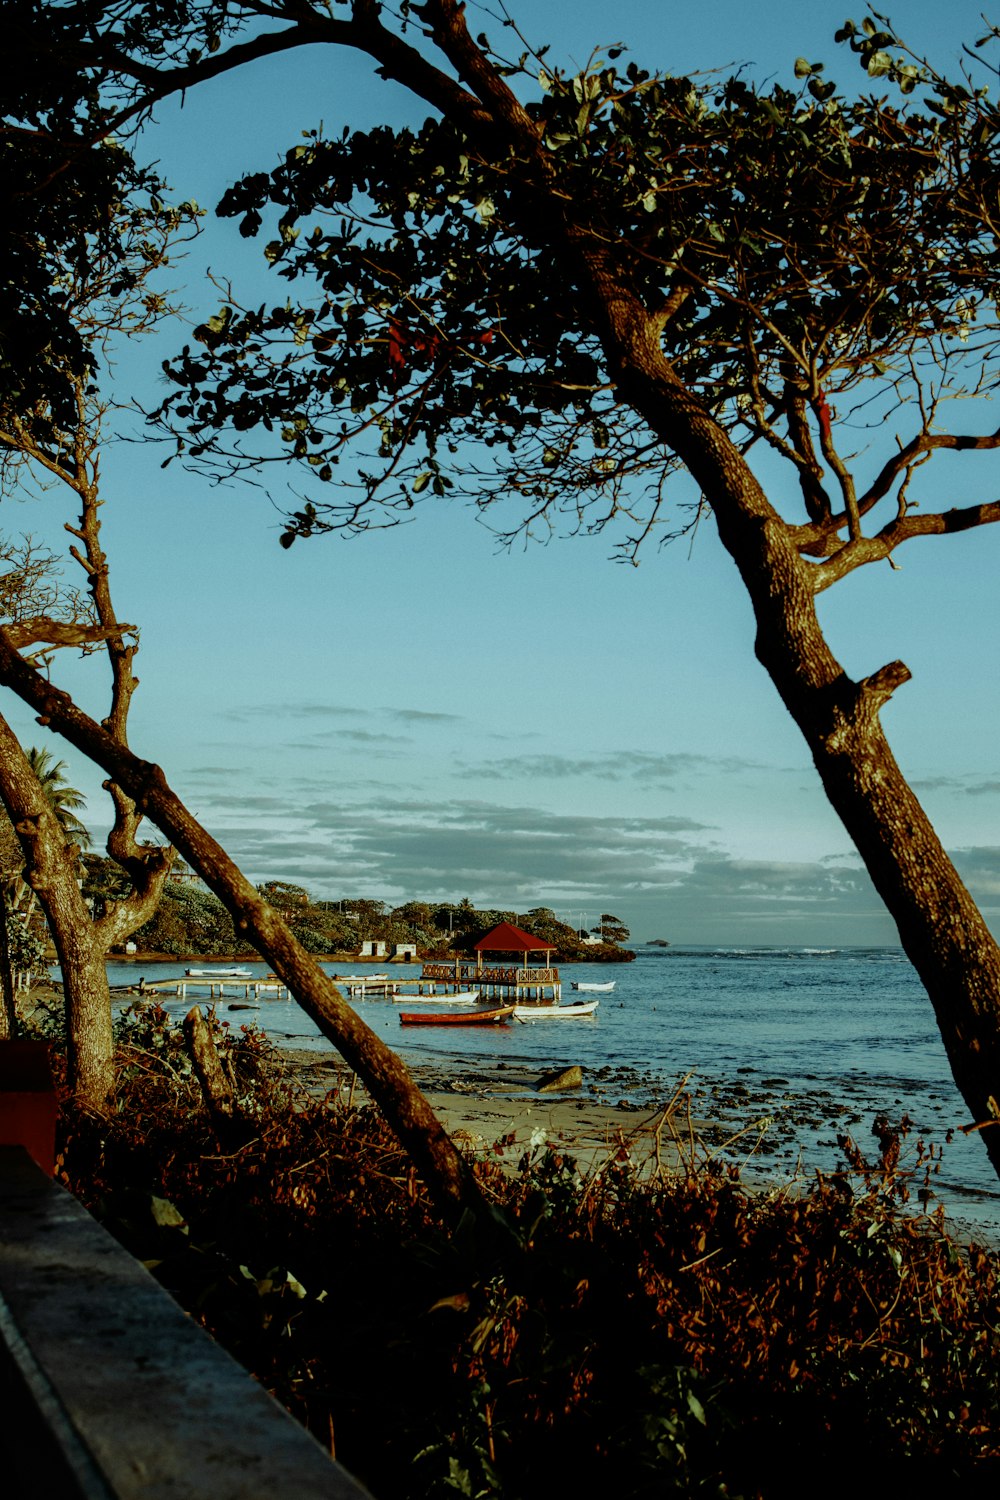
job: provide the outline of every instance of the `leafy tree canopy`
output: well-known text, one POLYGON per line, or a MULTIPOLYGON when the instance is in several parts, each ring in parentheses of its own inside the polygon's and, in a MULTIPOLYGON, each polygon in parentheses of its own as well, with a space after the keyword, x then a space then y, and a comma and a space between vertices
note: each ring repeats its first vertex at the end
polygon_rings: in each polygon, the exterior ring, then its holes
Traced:
POLYGON ((224 305, 167 371, 179 388, 163 409, 187 454, 237 468, 247 457, 303 463, 318 483, 283 539, 333 526, 356 531, 406 518, 423 492, 440 497, 462 488, 482 507, 515 494, 523 505, 497 525, 546 530, 559 510, 589 529, 626 514, 629 550, 658 522, 676 453, 639 415, 603 346, 603 311, 594 303, 593 257, 656 314, 664 351, 686 385, 746 449, 762 444, 791 464, 802 500, 800 550, 820 558, 839 553, 828 580, 844 571, 843 532, 857 542, 863 517, 888 497, 894 506, 875 547, 855 548, 854 566, 927 529, 909 513, 908 483, 934 448, 993 444, 933 432, 942 401, 985 391, 995 382, 1000 287, 995 198, 998 114, 982 90, 950 83, 902 53, 893 34, 868 22, 840 33, 888 95, 847 98, 825 79, 822 64, 799 59, 800 86, 756 88, 741 78, 664 78, 601 56, 574 77, 546 68, 541 54, 525 54, 510 67, 544 147, 544 167, 450 119, 429 121, 419 130, 346 131, 335 140, 310 131, 273 172, 251 173, 227 192, 218 208, 248 236, 270 233, 264 253, 292 294, 276 306, 224 305), (859 475, 835 432, 876 426, 892 414, 905 434, 902 449, 859 475), (586 242, 589 273, 551 280, 551 195, 572 205, 574 233, 586 242), (471 456, 475 447, 491 449, 488 465, 471 456))
POLYGON ((305 888, 295 884, 278 880, 270 880, 257 887, 259 891, 275 909, 283 912, 304 906, 309 904, 309 896, 305 888))
POLYGON ((43 970, 45 966, 45 943, 39 932, 37 923, 33 923, 27 914, 18 910, 9 910, 6 914, 8 944, 11 967, 16 972, 25 972, 43 970))
MULTIPOLYGON (((9 0, 4 9, 5 46, 0 61, 0 197, 5 228, 0 240, 0 413, 46 411, 55 425, 36 434, 45 442, 59 428, 72 430, 78 417, 73 381, 96 372, 95 281, 113 303, 140 289, 148 257, 158 255, 156 220, 163 212, 163 186, 156 172, 139 166, 124 142, 109 132, 116 104, 87 63, 88 45, 103 8, 72 4, 55 7, 40 0, 9 0), (121 213, 128 202, 127 229, 121 213)), ((192 216, 194 206, 185 204, 176 221, 192 216)))
POLYGON ((238 937, 231 916, 215 895, 178 882, 167 882, 155 915, 133 935, 138 947, 176 955, 207 954, 244 955, 253 952, 245 940, 238 937))
MULTIPOLYGON (((79 225, 51 189, 70 192, 74 172, 99 173, 107 128, 129 129, 159 98, 266 54, 325 41, 359 48, 443 112, 418 130, 309 131, 273 172, 253 172, 231 188, 218 208, 248 236, 267 234, 265 253, 292 295, 251 309, 227 301, 168 370, 178 389, 162 411, 188 457, 238 467, 245 461, 299 460, 317 482, 284 539, 334 526, 358 531, 406 518, 421 494, 469 493, 484 508, 503 496, 521 504, 497 510, 497 529, 547 532, 559 512, 584 529, 623 517, 627 553, 657 524, 675 532, 691 517, 663 515, 664 485, 681 451, 642 412, 608 345, 598 279, 627 286, 656 322, 660 346, 687 387, 746 449, 763 444, 791 464, 802 500, 801 552, 824 559, 823 584, 915 535, 996 518, 980 506, 948 521, 913 516, 912 475, 934 449, 993 445, 992 432, 977 439, 940 432, 941 402, 990 389, 996 375, 998 111, 971 73, 953 82, 909 54, 889 23, 875 13, 836 34, 880 92, 856 97, 827 77, 823 62, 798 59, 795 88, 732 77, 658 76, 610 48, 575 74, 550 64, 505 18, 510 57, 485 36, 462 42, 454 3, 412 4, 400 19, 374 0, 337 4, 261 0, 67 4, 12 0, 5 125, 11 199, 59 222, 52 250, 86 257, 99 205, 145 183, 130 159, 73 189, 79 225), (894 413, 903 439, 900 451, 855 473, 857 432, 894 413), (894 514, 845 558, 843 532, 858 542, 863 517, 888 498, 894 514), (38 193, 20 189, 32 151, 40 154, 38 193), (464 75, 460 86, 432 62, 435 44, 464 75), (523 110, 523 121, 498 131, 495 111, 523 110)), ((36 278, 56 313, 53 266, 36 278)), ((41 233, 10 236, 29 260, 41 233)))
POLYGON ((598 925, 592 929, 592 934, 612 943, 622 943, 628 940, 630 936, 630 930, 619 918, 609 913, 602 913, 598 925))

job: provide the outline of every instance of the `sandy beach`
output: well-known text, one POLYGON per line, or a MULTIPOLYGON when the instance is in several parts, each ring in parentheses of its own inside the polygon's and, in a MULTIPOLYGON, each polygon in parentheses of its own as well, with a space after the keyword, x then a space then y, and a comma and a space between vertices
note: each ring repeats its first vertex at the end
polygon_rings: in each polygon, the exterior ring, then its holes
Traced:
MULTIPOLYGON (((655 1107, 637 1103, 615 1088, 605 1089, 586 1073, 580 1086, 549 1092, 538 1089, 544 1072, 497 1063, 473 1063, 456 1056, 429 1063, 409 1064, 411 1073, 449 1134, 463 1150, 476 1156, 487 1155, 513 1169, 526 1150, 545 1144, 574 1156, 582 1173, 592 1172, 615 1160, 629 1159, 636 1168, 658 1165, 671 1171, 691 1162, 703 1163, 721 1153, 729 1161, 744 1161, 774 1121, 750 1114, 731 1120, 724 1112, 702 1113, 696 1093, 680 1088, 665 1093, 655 1107)), ((352 1074, 337 1054, 281 1048, 281 1055, 294 1069, 298 1081, 312 1096, 324 1095, 339 1087, 342 1099, 350 1095, 352 1074)), ((354 1103, 365 1098, 364 1089, 354 1083, 354 1103)))
MULTIPOLYGON (((409 1065, 409 1070, 451 1138, 468 1154, 489 1157, 514 1171, 526 1150, 545 1145, 574 1157, 583 1175, 598 1172, 612 1162, 628 1160, 637 1170, 679 1170, 719 1159, 739 1165, 755 1188, 786 1188, 802 1176, 790 1121, 778 1121, 744 1094, 727 1101, 709 1097, 693 1084, 665 1089, 654 1105, 643 1090, 629 1098, 620 1079, 601 1079, 585 1072, 580 1087, 540 1093, 541 1072, 503 1064, 473 1064, 454 1057, 430 1064, 409 1065)), ((341 1100, 363 1101, 367 1093, 335 1053, 279 1049, 301 1087, 317 1098, 339 1088, 341 1100)))
MULTIPOLYGON (((449 1134, 466 1154, 485 1156, 515 1173, 526 1151, 545 1146, 572 1155, 583 1178, 599 1174, 613 1162, 628 1161, 642 1176, 655 1170, 670 1172, 719 1160, 739 1167, 743 1183, 751 1192, 797 1192, 815 1180, 815 1168, 802 1157, 804 1135, 835 1147, 830 1131, 853 1131, 864 1146, 868 1138, 857 1115, 819 1097, 800 1096, 783 1112, 773 1112, 774 1098, 760 1097, 738 1082, 725 1089, 699 1087, 696 1078, 651 1092, 649 1077, 605 1070, 595 1074, 585 1069, 581 1086, 553 1093, 539 1092, 540 1071, 454 1055, 440 1056, 434 1063, 408 1063, 411 1073, 449 1134)), ((917 1216, 945 1204, 949 1229, 960 1242, 975 1240, 1000 1250, 1000 1195, 965 1195, 957 1182, 934 1181, 937 1191, 920 1191, 923 1174, 915 1172, 908 1210, 917 1216)), ((339 1089, 342 1101, 364 1102, 367 1094, 335 1052, 287 1048, 278 1049, 303 1089, 316 1098, 339 1089)), ((912 1151, 904 1151, 901 1166, 905 1174, 912 1151)))

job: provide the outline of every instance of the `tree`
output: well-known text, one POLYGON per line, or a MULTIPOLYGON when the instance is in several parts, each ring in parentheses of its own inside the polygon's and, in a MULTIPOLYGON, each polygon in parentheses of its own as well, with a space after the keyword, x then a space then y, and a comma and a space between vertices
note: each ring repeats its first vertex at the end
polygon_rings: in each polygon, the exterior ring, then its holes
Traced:
POLYGON ((430 903, 419 901, 410 901, 392 910, 391 915, 393 919, 410 927, 420 929, 426 932, 432 928, 434 921, 434 908, 430 903))
POLYGON ((27 752, 28 762, 38 781, 42 791, 67 839, 82 851, 90 844, 89 832, 76 814, 87 805, 84 795, 68 784, 65 778, 66 762, 56 761, 52 752, 44 748, 32 747, 27 752))
POLYGON ((468 1210, 486 1225, 494 1219, 468 1167, 415 1084, 401 1060, 373 1033, 293 935, 285 922, 265 901, 171 789, 160 766, 141 760, 105 727, 87 716, 66 693, 53 686, 18 650, 8 629, 0 624, 0 679, 80 750, 105 769, 116 785, 161 829, 227 908, 237 929, 272 966, 305 1011, 362 1078, 391 1127, 422 1173, 440 1207, 454 1217, 468 1210))
POLYGON ((602 941, 618 945, 624 944, 630 938, 630 930, 618 917, 608 913, 602 913, 599 920, 599 924, 592 929, 592 934, 601 938, 602 941))
MULTIPOLYGON (((77 111, 53 83, 44 83, 38 107, 26 106, 21 79, 5 78, 2 181, 15 198, 22 189, 39 198, 30 211, 18 209, 0 241, 0 257, 19 265, 33 242, 36 268, 3 297, 16 303, 22 294, 30 315, 7 308, 5 368, 0 382, 0 481, 4 494, 29 494, 33 486, 56 483, 74 497, 78 513, 65 527, 74 539, 68 551, 87 579, 85 591, 75 591, 59 581, 54 559, 38 556, 27 542, 0 583, 0 615, 11 639, 36 662, 49 664, 55 652, 66 645, 105 652, 111 668, 111 694, 106 726, 126 744, 129 707, 138 682, 133 673, 137 632, 116 618, 100 536, 99 449, 105 412, 92 376, 115 339, 147 331, 168 308, 149 281, 165 263, 167 248, 196 217, 193 207, 166 208, 158 196, 159 180, 138 171, 122 147, 96 144, 99 167, 80 167, 80 153, 63 144, 46 154, 41 126, 51 131, 93 116, 85 100, 77 111), (12 124, 11 112, 27 108, 27 115, 12 124)), ((59 958, 65 994, 70 1082, 80 1101, 101 1108, 113 1088, 113 1039, 105 954, 145 921, 157 904, 173 851, 137 840, 142 815, 119 787, 108 785, 115 812, 107 849, 128 877, 129 892, 106 904, 92 921, 79 885, 80 847, 88 838, 50 751, 26 755, 6 721, 0 720, 0 794, 24 854, 25 880, 42 905, 59 958)))
MULTIPOLYGON (((3 990, 3 1006, 0 1015, 0 1037, 9 1038, 15 1035, 17 1026, 14 980, 15 972, 25 973, 41 966, 45 946, 32 924, 36 898, 29 880, 36 871, 25 869, 23 851, 6 807, 0 807, 0 978, 3 990)), ((77 857, 89 841, 88 831, 76 815, 76 810, 85 807, 85 798, 65 781, 65 762, 56 762, 50 751, 33 747, 24 755, 18 748, 17 757, 23 770, 37 779, 39 796, 46 802, 57 823, 65 844, 67 876, 74 849, 77 857)), ((13 790, 8 766, 0 768, 0 788, 6 788, 8 800, 13 790)))
MULTIPOLYGON (((125 733, 128 705, 137 683, 130 670, 136 647, 134 628, 118 622, 110 600, 107 560, 99 542, 96 395, 89 378, 112 335, 137 331, 164 311, 164 299, 148 291, 144 277, 162 261, 163 231, 195 217, 192 204, 167 212, 146 174, 118 171, 103 198, 88 201, 78 224, 64 201, 66 183, 90 149, 102 158, 112 124, 76 58, 42 61, 39 49, 66 22, 75 46, 84 45, 100 15, 15 0, 11 21, 11 68, 3 75, 3 165, 26 151, 34 172, 28 188, 45 200, 44 211, 33 210, 28 240, 44 273, 31 289, 52 325, 47 342, 27 360, 32 379, 15 377, 0 388, 0 442, 8 451, 7 476, 34 465, 74 489, 82 503, 79 524, 68 528, 81 544, 69 550, 87 574, 94 617, 63 619, 52 613, 0 621, 0 652, 7 666, 5 681, 22 694, 43 693, 34 703, 41 723, 60 729, 64 712, 79 713, 69 699, 48 684, 42 668, 57 645, 105 643, 113 670, 112 708, 101 725, 80 714, 77 725, 88 753, 107 769, 117 818, 107 848, 132 879, 136 897, 154 907, 174 851, 135 842, 139 821, 146 810, 160 826, 180 829, 179 847, 223 902, 238 928, 272 964, 312 1017, 361 1075, 444 1209, 492 1217, 473 1178, 399 1059, 364 1024, 287 928, 170 791, 161 770, 132 756, 125 733), (125 205, 115 191, 126 179, 137 195, 125 205), (111 224, 109 248, 93 230, 111 224), (82 306, 92 314, 81 327, 77 319, 82 306)), ((121 932, 125 903, 115 903, 92 925, 62 897, 83 899, 67 872, 61 830, 35 779, 23 781, 23 752, 0 718, 0 787, 56 938, 67 991, 86 999, 86 1013, 69 1013, 72 1069, 76 1044, 78 1094, 99 1105, 110 1089, 110 1012, 100 939, 110 943, 121 932), (83 1022, 107 1022, 99 1038, 83 1022)))
POLYGON ((11 965, 14 971, 22 974, 43 968, 45 963, 45 945, 38 933, 23 912, 15 910, 8 914, 7 927, 7 939, 11 965))
POLYGON ((551 944, 558 957, 565 959, 578 958, 585 955, 585 950, 574 927, 560 920, 550 908, 540 907, 518 916, 516 922, 523 930, 551 944))
POLYGON ((285 881, 269 880, 257 888, 272 907, 287 918, 309 905, 309 895, 303 887, 285 881))
POLYGON ((382 939, 386 916, 386 903, 380 899, 362 898, 354 898, 344 901, 344 913, 349 919, 352 925, 355 943, 382 939))
POLYGON ((18 1021, 15 991, 15 974, 29 974, 34 969, 43 967, 44 946, 31 921, 34 897, 23 878, 24 859, 17 835, 5 809, 0 805, 0 1039, 11 1039, 17 1034, 18 1021))
POLYGON ((139 167, 121 140, 107 129, 106 102, 71 45, 49 52, 46 40, 76 41, 86 34, 87 22, 83 10, 70 6, 57 16, 44 0, 12 0, 3 17, 12 44, 0 58, 0 201, 3 207, 3 234, 0 238, 0 403, 51 414, 54 423, 70 427, 76 419, 75 380, 88 380, 97 370, 98 354, 90 324, 80 322, 72 288, 109 276, 120 293, 128 293, 138 285, 133 245, 123 238, 115 207, 131 196, 158 198, 163 188, 156 173, 139 167))
POLYGON ((134 933, 137 943, 146 949, 183 956, 191 954, 219 954, 236 957, 252 953, 251 945, 237 937, 232 917, 218 898, 208 892, 170 880, 165 886, 155 914, 134 933))
MULTIPOLYGON (((315 289, 312 297, 250 312, 228 301, 170 370, 179 390, 166 409, 189 453, 236 469, 250 456, 301 459, 317 481, 316 493, 290 521, 285 543, 329 527, 358 531, 395 520, 462 483, 481 507, 512 494, 524 507, 506 527, 529 534, 555 526, 560 510, 580 529, 623 519, 626 556, 662 521, 672 478, 683 469, 695 483, 692 510, 670 523, 680 532, 707 506, 754 607, 757 655, 806 740, 829 799, 854 841, 933 1003, 955 1076, 977 1127, 1000 1122, 1000 951, 891 754, 879 713, 909 671, 893 661, 854 681, 833 654, 816 614, 819 593, 920 536, 947 536, 1000 519, 997 502, 922 508, 925 464, 1000 447, 1000 431, 947 429, 947 402, 989 388, 997 345, 997 112, 969 77, 954 83, 910 56, 886 23, 847 24, 840 35, 885 95, 848 100, 822 79, 820 64, 800 59, 797 88, 754 89, 743 78, 694 80, 616 69, 617 50, 568 76, 527 45, 511 59, 469 32, 458 0, 411 4, 400 21, 374 0, 357 0, 334 13, 318 1, 153 7, 91 7, 69 54, 107 98, 108 120, 133 118, 157 99, 265 53, 324 42, 356 48, 437 112, 420 132, 378 130, 299 144, 276 171, 243 179, 221 204, 253 236, 274 204, 281 215, 265 254, 283 277, 315 289), (852 453, 852 423, 893 424, 898 448, 874 458, 852 453), (467 443, 489 448, 490 470, 470 481, 467 443)), ((987 1128, 983 1140, 1000 1169, 1000 1130, 987 1128)), ((30 685, 7 655, 8 681, 30 685)))

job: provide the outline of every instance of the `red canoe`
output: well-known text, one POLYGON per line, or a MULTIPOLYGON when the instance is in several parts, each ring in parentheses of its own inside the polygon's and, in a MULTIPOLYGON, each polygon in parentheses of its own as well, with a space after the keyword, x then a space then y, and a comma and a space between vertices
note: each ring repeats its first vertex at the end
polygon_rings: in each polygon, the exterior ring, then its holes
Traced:
POLYGON ((399 1012, 399 1020, 402 1025, 420 1025, 437 1024, 458 1025, 481 1024, 504 1024, 514 1011, 513 1004, 488 1009, 458 1010, 443 1012, 399 1012))

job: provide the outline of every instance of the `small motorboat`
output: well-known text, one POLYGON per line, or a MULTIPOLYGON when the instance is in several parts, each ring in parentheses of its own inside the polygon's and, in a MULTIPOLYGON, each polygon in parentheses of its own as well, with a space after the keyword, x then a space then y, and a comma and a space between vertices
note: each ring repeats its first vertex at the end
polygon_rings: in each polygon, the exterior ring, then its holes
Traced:
POLYGON ((572 982, 572 989, 579 992, 611 993, 615 987, 615 981, 608 982, 572 982))
POLYGON ((253 977, 250 970, 242 967, 215 967, 208 969, 187 968, 184 975, 192 979, 217 980, 249 980, 253 977))
POLYGON ((598 999, 591 1001, 578 1001, 563 1005, 521 1003, 514 1006, 515 1019, 524 1022, 539 1019, 574 1019, 594 1015, 599 1005, 598 999))
POLYGON ((472 1004, 480 999, 480 990, 466 990, 451 994, 419 996, 394 994, 393 998, 395 1004, 456 1004, 465 1005, 472 1004))
POLYGON ((515 1011, 513 1004, 485 1009, 468 1010, 464 1009, 445 1012, 422 1011, 418 1012, 399 1012, 400 1025, 411 1025, 450 1024, 455 1025, 484 1024, 504 1024, 515 1011))

